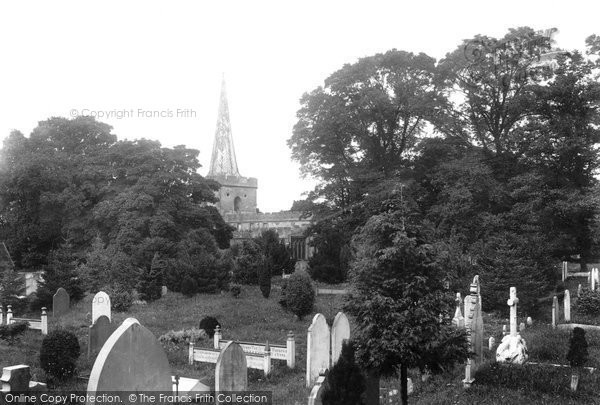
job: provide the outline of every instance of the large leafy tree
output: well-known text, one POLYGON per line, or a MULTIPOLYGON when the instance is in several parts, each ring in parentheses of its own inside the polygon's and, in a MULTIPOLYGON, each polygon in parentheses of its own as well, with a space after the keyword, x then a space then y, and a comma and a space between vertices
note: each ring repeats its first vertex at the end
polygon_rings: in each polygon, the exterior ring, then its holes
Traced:
POLYGON ((89 117, 80 117, 75 119, 54 118, 41 122, 28 139, 16 131, 5 141, 0 166, 0 216, 2 220, 2 234, 20 267, 40 267, 48 265, 54 251, 68 247, 77 264, 85 266, 85 274, 97 276, 90 284, 119 283, 133 287, 139 275, 151 270, 152 259, 157 252, 166 260, 181 257, 182 241, 188 241, 196 250, 201 244, 212 256, 207 261, 216 260, 217 250, 228 246, 233 231, 223 220, 213 205, 218 184, 199 175, 198 151, 180 146, 165 149, 158 142, 146 140, 118 141, 108 125, 100 123, 89 117), (101 268, 108 271, 97 274, 101 268))
MULTIPOLYGON (((540 63, 542 56, 551 50, 551 36, 525 27, 508 30, 510 32, 500 39, 481 35, 466 40, 457 49, 450 53, 440 62, 439 69, 440 74, 447 82, 447 90, 453 94, 451 108, 442 110, 435 120, 436 128, 441 132, 449 136, 456 136, 481 147, 493 156, 498 157, 515 152, 515 144, 519 137, 519 127, 534 111, 536 103, 535 85, 546 79, 549 73, 547 65, 540 63)), ((503 164, 500 170, 510 172, 510 161, 498 160, 503 164)))
POLYGON ((93 236, 90 230, 91 209, 102 197, 102 188, 108 180, 106 168, 106 152, 108 147, 116 142, 116 136, 110 133, 110 127, 86 116, 72 120, 53 118, 39 123, 28 139, 16 130, 5 140, 0 159, 0 214, 3 220, 2 235, 6 241, 18 267, 39 267, 46 264, 49 252, 67 241, 76 247, 84 246, 93 236))
POLYGON ((345 207, 361 199, 368 191, 373 183, 399 172, 405 167, 406 155, 424 129, 427 122, 444 101, 436 82, 435 59, 423 54, 417 55, 402 51, 392 50, 385 53, 360 59, 357 63, 346 65, 326 79, 324 86, 304 95, 301 100, 302 107, 298 112, 298 121, 288 142, 294 159, 300 162, 303 173, 316 177, 321 182, 313 194, 314 198, 323 197, 334 207, 345 207))
MULTIPOLYGON (((537 87, 537 116, 526 125, 523 139, 524 161, 536 174, 536 188, 544 196, 544 230, 555 234, 553 245, 555 255, 566 257, 577 254, 581 256, 581 264, 584 269, 592 257, 595 249, 594 219, 598 212, 598 201, 596 189, 598 182, 595 177, 600 163, 597 146, 600 142, 600 86, 596 62, 576 51, 557 54, 552 79, 546 85, 537 87)), ((596 56, 600 51, 593 52, 593 36, 588 41, 589 54, 596 56)))

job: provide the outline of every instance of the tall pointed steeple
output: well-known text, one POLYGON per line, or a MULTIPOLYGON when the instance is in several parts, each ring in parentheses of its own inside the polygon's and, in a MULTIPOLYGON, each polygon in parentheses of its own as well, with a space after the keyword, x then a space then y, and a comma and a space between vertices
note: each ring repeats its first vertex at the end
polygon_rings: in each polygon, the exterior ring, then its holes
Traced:
POLYGON ((238 170, 231 129, 225 83, 225 79, 223 74, 222 82, 219 109, 212 154, 208 176, 232 176, 241 177, 238 170))

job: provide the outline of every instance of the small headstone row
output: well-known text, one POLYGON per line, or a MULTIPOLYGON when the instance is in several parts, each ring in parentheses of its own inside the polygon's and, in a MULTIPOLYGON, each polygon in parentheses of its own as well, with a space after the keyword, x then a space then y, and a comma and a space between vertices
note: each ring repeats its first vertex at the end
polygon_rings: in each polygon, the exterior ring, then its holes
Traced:
MULTIPOLYGON (((567 288, 564 293, 563 304, 563 309, 564 321, 568 323, 571 321, 571 305, 570 292, 567 288)), ((552 313, 552 327, 555 329, 560 322, 560 309, 559 302, 557 296, 553 296, 552 313)))

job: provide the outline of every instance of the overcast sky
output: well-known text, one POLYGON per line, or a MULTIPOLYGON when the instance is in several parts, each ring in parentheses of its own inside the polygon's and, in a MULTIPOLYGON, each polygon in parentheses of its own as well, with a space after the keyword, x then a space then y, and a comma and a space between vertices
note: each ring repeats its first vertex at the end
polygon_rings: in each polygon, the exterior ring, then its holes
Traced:
POLYGON ((480 33, 501 38, 510 27, 529 26, 535 29, 558 28, 557 45, 565 49, 583 48, 585 38, 593 33, 600 34, 600 3, 584 1, 497 1, 484 4, 480 1, 365 1, 361 2, 343 1, 104 1, 10 1, 0 3, 0 140, 16 128, 28 136, 38 122, 53 116, 70 117, 79 114, 107 114, 99 119, 113 126, 113 132, 121 139, 150 138, 170 147, 181 144, 200 150, 201 174, 207 174, 216 123, 221 77, 225 73, 233 135, 240 174, 259 179, 258 206, 264 212, 289 209, 294 199, 313 187, 313 182, 300 179, 298 165, 292 162, 286 141, 291 135, 301 95, 323 84, 323 80, 346 63, 394 48, 415 52, 424 52, 438 59, 456 48, 462 40, 480 33), (164 118, 146 116, 163 113, 164 118))

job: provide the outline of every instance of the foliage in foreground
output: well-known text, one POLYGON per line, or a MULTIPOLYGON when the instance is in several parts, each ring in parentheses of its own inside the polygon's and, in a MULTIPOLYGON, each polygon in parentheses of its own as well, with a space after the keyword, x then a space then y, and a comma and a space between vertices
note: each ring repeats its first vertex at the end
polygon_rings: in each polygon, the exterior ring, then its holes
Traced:
POLYGON ((452 295, 444 287, 446 276, 443 267, 439 264, 436 246, 426 243, 415 227, 407 223, 405 230, 403 213, 396 211, 373 216, 354 239, 357 252, 351 270, 352 293, 348 298, 346 307, 356 320, 356 331, 354 336, 359 364, 369 370, 377 370, 382 376, 395 375, 397 366, 427 368, 435 372, 467 358, 466 333, 451 326, 443 314, 450 314, 454 307, 452 295))
POLYGON ((364 405, 363 394, 366 388, 366 382, 361 370, 355 362, 353 346, 351 342, 345 341, 342 347, 342 351, 339 360, 328 372, 322 397, 323 405, 364 405))
POLYGON ((78 358, 80 354, 80 347, 77 337, 71 332, 59 329, 51 332, 44 338, 40 351, 40 365, 47 375, 60 381, 70 378, 74 375, 78 358))

